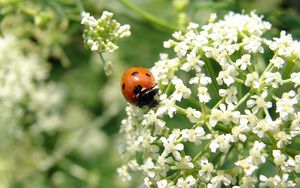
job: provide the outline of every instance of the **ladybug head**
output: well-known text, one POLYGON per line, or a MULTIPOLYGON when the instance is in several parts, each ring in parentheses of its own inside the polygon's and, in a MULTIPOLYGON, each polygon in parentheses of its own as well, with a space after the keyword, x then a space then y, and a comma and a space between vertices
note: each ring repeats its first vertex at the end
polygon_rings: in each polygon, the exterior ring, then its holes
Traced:
POLYGON ((158 93, 159 89, 153 87, 148 89, 141 90, 142 88, 137 86, 136 89, 138 94, 137 97, 137 106, 139 107, 148 106, 150 108, 155 107, 159 102, 158 97, 158 93))

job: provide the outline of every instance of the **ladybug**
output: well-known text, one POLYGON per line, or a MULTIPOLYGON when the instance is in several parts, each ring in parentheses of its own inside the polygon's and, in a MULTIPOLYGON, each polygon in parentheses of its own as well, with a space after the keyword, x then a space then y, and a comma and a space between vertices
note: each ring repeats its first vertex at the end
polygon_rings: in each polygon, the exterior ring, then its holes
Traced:
POLYGON ((157 96, 158 98, 158 89, 153 87, 157 86, 156 85, 156 82, 154 77, 150 71, 148 69, 140 67, 132 67, 125 71, 121 79, 121 87, 123 95, 129 103, 130 103, 139 107, 148 106, 150 109, 158 104, 157 96))

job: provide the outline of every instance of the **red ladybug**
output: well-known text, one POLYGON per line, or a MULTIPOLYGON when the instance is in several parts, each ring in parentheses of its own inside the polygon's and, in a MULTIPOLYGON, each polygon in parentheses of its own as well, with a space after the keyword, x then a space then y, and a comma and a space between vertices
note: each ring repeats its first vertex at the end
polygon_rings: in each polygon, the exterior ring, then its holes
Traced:
POLYGON ((121 79, 121 86, 122 92, 127 101, 139 107, 147 106, 150 108, 155 106, 159 103, 158 102, 157 98, 159 89, 153 87, 157 86, 156 85, 156 83, 155 79, 152 74, 148 69, 140 67, 132 67, 125 71, 121 79))

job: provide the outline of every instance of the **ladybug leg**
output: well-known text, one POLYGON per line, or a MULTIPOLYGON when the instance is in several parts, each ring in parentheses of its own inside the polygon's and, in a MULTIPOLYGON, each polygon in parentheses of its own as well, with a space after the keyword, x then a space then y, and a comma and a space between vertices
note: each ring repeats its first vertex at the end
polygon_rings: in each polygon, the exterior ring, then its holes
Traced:
POLYGON ((147 89, 140 92, 138 96, 138 104, 137 102, 138 107, 148 106, 150 108, 155 107, 159 102, 159 100, 157 98, 159 89, 155 88, 157 89, 149 88, 151 89, 147 89))

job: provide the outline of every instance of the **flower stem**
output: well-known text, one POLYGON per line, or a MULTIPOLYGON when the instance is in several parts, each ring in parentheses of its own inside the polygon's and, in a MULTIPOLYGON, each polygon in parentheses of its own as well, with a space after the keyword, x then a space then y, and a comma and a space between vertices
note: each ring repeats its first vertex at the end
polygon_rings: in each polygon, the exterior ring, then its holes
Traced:
POLYGON ((249 92, 241 99, 240 100, 237 105, 236 105, 234 109, 236 109, 248 98, 251 94, 251 92, 249 92))
POLYGON ((174 31, 180 29, 177 26, 170 24, 167 22, 158 18, 152 14, 151 14, 140 8, 134 5, 128 1, 126 0, 119 0, 119 2, 120 2, 128 8, 134 12, 141 16, 148 21, 153 24, 171 31, 174 31))
POLYGON ((294 66, 294 64, 295 63, 291 62, 288 61, 286 66, 284 70, 283 71, 282 78, 285 79, 288 77, 288 74, 289 76, 294 66))
POLYGON ((207 67, 208 72, 211 78, 213 83, 213 87, 217 95, 218 93, 218 86, 216 80, 217 77, 213 67, 212 64, 212 63, 213 62, 209 61, 206 63, 205 64, 207 67))
POLYGON ((82 4, 81 0, 77 0, 76 3, 77 7, 80 11, 81 13, 86 11, 84 9, 84 8, 82 4))
POLYGON ((100 53, 98 53, 101 60, 103 64, 103 66, 106 62, 106 61, 103 56, 102 53, 98 52, 100 53))

